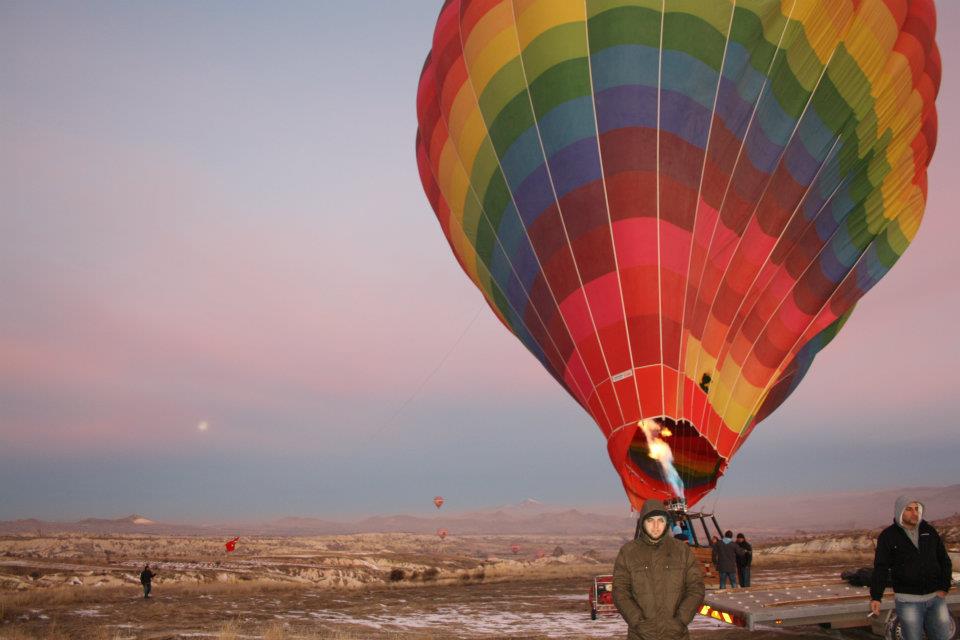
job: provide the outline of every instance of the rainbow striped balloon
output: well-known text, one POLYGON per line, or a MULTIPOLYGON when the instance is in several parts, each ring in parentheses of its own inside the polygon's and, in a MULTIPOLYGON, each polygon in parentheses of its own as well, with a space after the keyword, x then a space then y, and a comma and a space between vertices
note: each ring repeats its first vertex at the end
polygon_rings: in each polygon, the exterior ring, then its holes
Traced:
POLYGON ((936 18, 933 0, 448 0, 443 6, 419 85, 417 155, 423 186, 455 256, 502 322, 594 419, 607 439, 609 455, 635 508, 647 497, 668 498, 674 494, 638 421, 655 421, 693 504, 709 492, 754 427, 786 399, 807 372, 815 354, 837 334, 858 300, 891 268, 918 231, 926 200, 926 169, 935 146, 940 59, 934 39, 936 18))

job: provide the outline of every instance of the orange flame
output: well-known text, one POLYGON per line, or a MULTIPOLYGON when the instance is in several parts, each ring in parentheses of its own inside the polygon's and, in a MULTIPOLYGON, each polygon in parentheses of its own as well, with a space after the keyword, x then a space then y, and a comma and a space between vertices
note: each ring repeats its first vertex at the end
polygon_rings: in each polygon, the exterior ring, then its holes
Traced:
POLYGON ((663 427, 653 420, 644 420, 638 421, 638 425, 645 435, 648 447, 648 456, 659 463, 665 478, 678 497, 684 497, 683 482, 673 464, 673 454, 670 445, 661 438, 661 436, 669 437, 673 433, 668 429, 663 427))

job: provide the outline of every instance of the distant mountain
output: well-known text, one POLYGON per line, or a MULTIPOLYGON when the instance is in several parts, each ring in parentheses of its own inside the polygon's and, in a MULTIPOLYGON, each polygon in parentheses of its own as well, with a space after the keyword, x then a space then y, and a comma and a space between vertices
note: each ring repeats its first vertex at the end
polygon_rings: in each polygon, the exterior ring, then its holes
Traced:
POLYGON ((258 525, 241 525, 241 528, 255 527, 264 534, 287 535, 318 535, 314 532, 322 532, 326 534, 345 534, 357 532, 354 525, 307 517, 286 517, 258 525))
MULTIPOLYGON (((352 522, 338 522, 310 517, 287 517, 260 523, 224 523, 213 525, 187 525, 160 523, 138 514, 116 519, 87 518, 74 522, 49 522, 33 519, 0 522, 0 534, 32 535, 65 532, 177 535, 273 535, 280 536, 341 535, 357 533, 409 533, 432 535, 441 527, 456 535, 527 535, 546 534, 627 536, 632 534, 636 521, 622 509, 556 506, 528 499, 519 503, 465 512, 442 511, 428 516, 397 514, 372 516, 352 522)), ((708 506, 713 509, 721 528, 745 532, 748 537, 757 540, 811 533, 873 529, 883 526, 892 520, 894 500, 904 494, 923 501, 927 508, 925 519, 952 522, 960 515, 960 484, 943 487, 921 487, 863 492, 845 492, 757 498, 721 498, 708 506)), ((700 510, 705 505, 697 505, 693 510, 700 510)))
POLYGON ((416 516, 401 514, 374 516, 346 523, 306 517, 287 517, 263 523, 225 524, 199 526, 162 523, 138 515, 117 519, 86 518, 75 522, 47 522, 34 519, 0 522, 0 534, 17 534, 26 535, 62 533, 188 535, 341 535, 357 533, 407 533, 433 535, 439 528, 445 528, 452 534, 466 535, 585 534, 622 534, 633 530, 634 522, 631 518, 595 514, 567 508, 526 505, 522 508, 511 507, 449 515, 416 516))
POLYGON ((617 534, 633 530, 635 521, 627 517, 608 516, 583 512, 575 509, 539 508, 528 514, 516 509, 501 508, 491 511, 479 511, 456 515, 426 518, 400 515, 371 517, 356 523, 358 530, 366 532, 434 533, 438 528, 446 528, 449 532, 464 535, 474 535, 589 534, 617 534))
POLYGON ((23 519, 12 521, 0 521, 0 533, 8 534, 78 532, 99 534, 104 533, 149 533, 168 534, 183 529, 195 529, 189 525, 170 525, 160 524, 138 514, 132 514, 123 518, 116 519, 88 518, 72 522, 51 522, 34 519, 23 519))
POLYGON ((715 511, 722 527, 763 536, 787 535, 803 532, 845 531, 876 528, 892 522, 895 501, 898 496, 906 495, 919 500, 926 505, 925 519, 938 520, 960 513, 960 484, 943 487, 918 487, 882 490, 867 492, 846 492, 751 498, 721 498, 716 502, 715 511))

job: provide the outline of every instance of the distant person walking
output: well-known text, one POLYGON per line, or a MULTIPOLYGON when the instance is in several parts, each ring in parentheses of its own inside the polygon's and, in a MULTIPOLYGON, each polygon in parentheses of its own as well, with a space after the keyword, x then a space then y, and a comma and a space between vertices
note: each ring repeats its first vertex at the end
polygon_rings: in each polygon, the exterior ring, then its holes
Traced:
POLYGON ((732 588, 737 588, 737 571, 738 559, 744 555, 745 551, 733 541, 733 532, 729 530, 724 533, 724 537, 719 542, 715 543, 715 551, 716 563, 719 574, 719 588, 724 589, 728 579, 732 588))
POLYGON ((921 518, 925 507, 922 503, 907 496, 902 496, 895 501, 894 523, 881 532, 877 541, 870 604, 872 614, 879 615, 881 598, 887 585, 892 582, 897 616, 900 620, 903 640, 921 640, 925 630, 927 640, 947 640, 950 633, 950 616, 945 599, 951 585, 952 564, 943 542, 935 528, 921 518))
POLYGON ((739 583, 741 587, 750 587, 752 556, 752 545, 746 539, 744 533, 738 533, 736 539, 736 544, 745 552, 737 557, 737 568, 739 583))
POLYGON ((689 640, 687 627, 692 621, 704 598, 705 589, 700 565, 688 545, 667 535, 669 515, 660 500, 646 500, 641 511, 639 536, 622 547, 616 559, 613 578, 613 601, 628 625, 628 640, 689 640))
POLYGON ((152 587, 152 580, 156 575, 151 569, 149 564, 146 564, 140 575, 140 581, 143 587, 144 593, 144 599, 149 598, 152 587))

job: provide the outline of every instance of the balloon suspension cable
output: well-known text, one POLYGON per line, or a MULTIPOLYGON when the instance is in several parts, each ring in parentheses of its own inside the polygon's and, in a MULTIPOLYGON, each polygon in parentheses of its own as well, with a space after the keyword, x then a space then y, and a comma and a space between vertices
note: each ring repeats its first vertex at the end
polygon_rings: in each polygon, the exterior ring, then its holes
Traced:
POLYGON ((407 407, 422 391, 443 366, 462 341, 478 318, 486 304, 482 304, 478 308, 469 322, 452 345, 446 352, 435 367, 426 375, 415 389, 394 412, 389 418, 382 423, 380 427, 368 437, 367 442, 369 442, 380 436, 385 429, 395 424, 398 418, 407 407))

